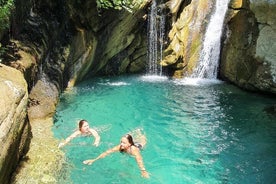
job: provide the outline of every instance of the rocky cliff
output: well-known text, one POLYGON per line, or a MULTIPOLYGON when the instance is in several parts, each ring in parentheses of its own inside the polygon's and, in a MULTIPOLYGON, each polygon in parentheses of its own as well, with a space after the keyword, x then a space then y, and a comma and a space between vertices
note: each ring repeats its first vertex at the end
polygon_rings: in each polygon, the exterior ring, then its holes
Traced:
POLYGON ((204 34, 210 13, 213 5, 212 1, 196 0, 191 1, 189 0, 170 0, 167 4, 170 9, 173 16, 172 27, 169 33, 169 45, 164 52, 165 58, 161 61, 161 65, 170 69, 173 76, 179 78, 191 75, 196 64, 199 59, 200 53, 202 46, 202 42, 204 34), (171 4, 176 5, 171 7, 171 4))
MULTIPOLYGON (((57 142, 53 137, 51 129, 53 122, 53 117, 60 93, 67 87, 72 86, 86 78, 97 75, 115 75, 123 73, 132 73, 141 72, 145 68, 146 46, 146 14, 148 2, 138 1, 132 10, 97 9, 96 0, 81 2, 83 1, 46 0, 24 1, 18 0, 15 5, 15 12, 13 16, 12 25, 10 30, 3 40, 8 51, 3 57, 2 63, 15 68, 21 72, 27 83, 25 91, 27 96, 23 98, 26 104, 29 96, 29 107, 18 104, 19 99, 16 99, 16 104, 22 108, 21 118, 14 123, 23 124, 5 135, 6 136, 18 135, 14 139, 22 140, 22 146, 18 142, 14 143, 8 139, 1 140, 7 146, 7 150, 13 154, 18 154, 15 160, 6 154, 1 154, 2 163, 0 173, 1 181, 9 182, 9 179, 19 160, 26 152, 30 145, 30 149, 19 166, 12 180, 13 183, 56 183, 55 175, 63 163, 62 154, 57 148, 57 142), (33 137, 30 144, 31 135, 25 136, 26 128, 22 125, 32 126, 33 137)), ((14 103, 7 98, 3 98, 3 103, 14 103)), ((13 105, 11 109, 17 109, 17 105, 13 105)), ((5 130, 1 122, 1 130, 5 130)), ((1 95, 5 95, 1 89, 1 95)), ((12 118, 18 118, 15 114, 12 118)))
POLYGON ((225 32, 225 38, 222 50, 221 65, 220 74, 223 79, 231 82, 243 88, 250 90, 276 94, 276 26, 275 12, 276 10, 276 2, 265 0, 254 0, 250 1, 242 0, 232 0, 229 7, 229 10, 226 22, 227 24, 225 32))
POLYGON ((16 168, 21 158, 27 153, 32 135, 31 132, 31 127, 28 120, 27 115, 27 109, 28 97, 27 84, 21 72, 13 68, 0 64, 0 85, 1 93, 0 104, 1 108, 0 113, 0 143, 1 147, 0 160, 0 180, 2 184, 8 183, 12 174, 16 168))
MULTIPOLYGON (((276 54, 275 40, 276 36, 275 27, 275 13, 276 2, 267 0, 230 0, 227 14, 225 19, 224 34, 222 41, 219 75, 221 79, 231 82, 240 87, 249 90, 275 94, 276 76, 276 54)), ((190 76, 199 59, 206 25, 208 24, 211 11, 214 6, 214 1, 194 0, 169 0, 167 4, 170 9, 173 16, 172 28, 169 34, 169 45, 165 51, 166 57, 161 61, 161 65, 168 68, 174 77, 181 77, 190 76)))

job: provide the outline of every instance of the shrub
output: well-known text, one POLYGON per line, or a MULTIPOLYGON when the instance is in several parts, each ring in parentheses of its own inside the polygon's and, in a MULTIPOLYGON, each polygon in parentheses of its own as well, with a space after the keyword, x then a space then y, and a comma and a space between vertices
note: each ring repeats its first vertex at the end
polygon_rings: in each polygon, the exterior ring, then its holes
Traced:
POLYGON ((10 19, 11 11, 13 10, 14 6, 14 0, 0 0, 0 32, 1 32, 6 29, 9 28, 10 24, 10 19))
POLYGON ((119 10, 123 8, 129 11, 132 11, 133 8, 135 8, 135 6, 140 4, 143 0, 97 0, 97 4, 98 8, 100 8, 101 10, 101 8, 105 9, 112 8, 117 9, 119 10))

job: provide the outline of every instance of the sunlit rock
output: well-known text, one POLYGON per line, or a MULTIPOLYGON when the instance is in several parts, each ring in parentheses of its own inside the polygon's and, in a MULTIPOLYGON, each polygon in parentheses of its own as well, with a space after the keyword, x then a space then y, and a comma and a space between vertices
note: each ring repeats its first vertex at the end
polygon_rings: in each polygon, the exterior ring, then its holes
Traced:
MULTIPOLYGON (((181 7, 184 9, 178 8, 178 12, 176 14, 180 15, 172 26, 172 28, 169 33, 169 37, 170 41, 169 45, 165 51, 165 56, 160 65, 172 67, 174 72, 173 71, 175 77, 182 77, 188 75, 192 73, 194 67, 199 59, 201 47, 203 43, 204 29, 205 31, 208 20, 208 17, 211 10, 212 4, 213 2, 201 0, 194 0, 190 2, 182 1, 181 7)), ((176 2, 181 2, 180 0, 176 2)))
MULTIPOLYGON (((227 20, 227 28, 225 34, 225 39, 222 51, 221 66, 221 77, 234 83, 241 87, 251 90, 267 92, 272 93, 276 93, 276 49, 275 16, 276 4, 275 2, 260 0, 256 0, 254 1, 250 1, 250 5, 247 0, 242 2, 242 8, 238 10, 236 6, 230 7, 234 10, 229 12, 228 17, 232 17, 227 20)), ((232 1, 232 6, 234 3, 240 1, 232 1)))
POLYGON ((1 147, 0 162, 0 181, 4 184, 10 182, 10 177, 16 168, 18 163, 21 158, 25 155, 29 148, 30 140, 32 136, 30 130, 31 128, 27 116, 27 111, 28 95, 27 84, 21 72, 13 68, 0 64, 0 87, 1 91, 0 106, 2 107, 0 110, 0 143, 1 147))

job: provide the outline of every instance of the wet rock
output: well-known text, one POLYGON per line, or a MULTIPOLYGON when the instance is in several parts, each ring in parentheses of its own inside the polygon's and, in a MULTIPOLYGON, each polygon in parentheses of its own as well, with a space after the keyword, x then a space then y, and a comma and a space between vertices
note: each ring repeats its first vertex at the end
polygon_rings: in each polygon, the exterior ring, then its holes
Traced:
POLYGON ((264 108, 264 111, 268 114, 273 116, 276 117, 276 104, 270 106, 268 106, 264 108))

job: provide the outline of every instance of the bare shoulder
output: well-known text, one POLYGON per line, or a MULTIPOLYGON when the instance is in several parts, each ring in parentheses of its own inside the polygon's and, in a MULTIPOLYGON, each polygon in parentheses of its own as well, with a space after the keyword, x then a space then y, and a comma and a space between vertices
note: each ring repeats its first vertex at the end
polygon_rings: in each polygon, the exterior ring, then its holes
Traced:
POLYGON ((91 128, 90 127, 90 132, 93 134, 98 134, 98 133, 95 129, 91 128))
POLYGON ((73 133, 72 133, 70 137, 75 137, 81 134, 82 133, 78 130, 77 130, 73 133))
POLYGON ((134 146, 131 147, 132 151, 132 154, 135 155, 140 154, 140 149, 138 147, 134 146))

